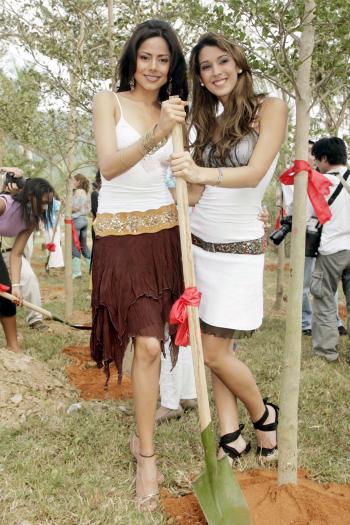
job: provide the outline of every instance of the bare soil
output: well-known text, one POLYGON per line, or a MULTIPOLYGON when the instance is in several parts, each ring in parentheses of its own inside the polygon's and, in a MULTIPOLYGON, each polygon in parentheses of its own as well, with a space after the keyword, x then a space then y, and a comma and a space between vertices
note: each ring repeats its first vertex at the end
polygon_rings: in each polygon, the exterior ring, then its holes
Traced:
MULTIPOLYGON (((298 486, 287 485, 282 487, 277 486, 277 475, 276 471, 258 470, 236 473, 251 512, 252 525, 347 525, 350 521, 350 485, 344 485, 331 483, 323 484, 310 480, 305 472, 300 470, 298 476, 298 486)), ((171 496, 165 489, 162 493, 162 502, 164 510, 169 517, 167 523, 177 525, 206 525, 206 521, 194 495, 190 494, 179 498, 171 496)))

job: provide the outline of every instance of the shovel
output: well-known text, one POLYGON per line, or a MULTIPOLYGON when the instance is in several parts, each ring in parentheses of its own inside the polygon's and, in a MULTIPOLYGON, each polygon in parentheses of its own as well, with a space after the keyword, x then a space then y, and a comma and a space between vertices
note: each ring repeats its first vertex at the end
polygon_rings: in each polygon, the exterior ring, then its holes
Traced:
MULTIPOLYGON (((53 314, 49 311, 29 302, 23 300, 20 306, 24 306, 24 307, 35 311, 40 313, 48 319, 59 322, 68 326, 72 328, 83 330, 91 330, 93 327, 80 324, 73 324, 66 321, 53 314)), ((18 298, 8 292, 0 291, 0 296, 13 302, 18 304, 18 298)))
MULTIPOLYGON (((246 501, 226 456, 218 461, 216 453, 216 439, 211 419, 206 379, 198 311, 198 307, 188 306, 188 315, 190 338, 198 402, 198 407, 202 442, 204 450, 204 470, 194 482, 193 487, 201 508, 209 525, 247 525, 251 524, 249 511, 246 501)), ((195 280, 189 219, 189 210, 187 188, 187 183, 182 178, 176 178, 176 192, 178 211, 184 280, 186 288, 195 286, 195 280)), ((181 125, 176 125, 172 132, 173 147, 174 153, 183 152, 183 137, 181 125)))

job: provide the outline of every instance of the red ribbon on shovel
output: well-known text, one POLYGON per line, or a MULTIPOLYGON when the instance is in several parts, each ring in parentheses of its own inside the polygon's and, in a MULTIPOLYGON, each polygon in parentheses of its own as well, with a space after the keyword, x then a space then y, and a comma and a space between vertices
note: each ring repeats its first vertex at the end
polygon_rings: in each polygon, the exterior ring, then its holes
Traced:
POLYGON ((175 303, 173 305, 170 312, 169 318, 170 324, 177 324, 178 326, 175 341, 176 346, 189 346, 189 332, 188 317, 187 306, 199 306, 201 297, 201 293, 198 291, 197 287, 188 287, 175 303))
POLYGON ((71 224, 72 230, 72 239, 75 246, 80 253, 81 250, 80 243, 74 223, 73 219, 71 219, 65 218, 64 221, 65 224, 71 224))
POLYGON ((324 225, 332 216, 330 208, 325 198, 330 192, 330 188, 333 184, 322 174, 312 169, 309 163, 303 160, 295 160, 292 167, 285 171, 280 177, 281 182, 286 185, 294 185, 294 176, 303 171, 307 171, 308 179, 307 192, 312 205, 319 222, 324 225))

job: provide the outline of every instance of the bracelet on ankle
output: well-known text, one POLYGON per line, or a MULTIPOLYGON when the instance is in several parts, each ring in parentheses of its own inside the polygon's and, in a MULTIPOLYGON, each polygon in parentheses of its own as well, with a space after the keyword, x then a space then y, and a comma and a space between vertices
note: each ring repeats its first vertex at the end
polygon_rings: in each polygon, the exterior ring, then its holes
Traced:
POLYGON ((145 455, 141 453, 139 453, 140 456, 144 458, 151 458, 155 456, 155 453, 154 453, 150 455, 145 455))

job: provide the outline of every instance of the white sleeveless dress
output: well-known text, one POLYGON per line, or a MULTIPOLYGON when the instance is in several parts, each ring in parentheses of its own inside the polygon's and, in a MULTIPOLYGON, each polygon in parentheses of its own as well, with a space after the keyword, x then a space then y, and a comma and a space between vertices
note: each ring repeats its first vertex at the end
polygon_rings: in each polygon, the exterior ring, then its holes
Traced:
MULTIPOLYGON (((227 253, 214 253, 206 251, 197 246, 193 246, 197 287, 202 294, 199 312, 200 319, 212 326, 242 331, 256 330, 261 324, 263 316, 263 282, 264 254, 254 255, 227 253)), ((262 198, 275 170, 277 159, 276 159, 256 188, 235 189, 206 186, 201 198, 195 207, 191 216, 191 230, 194 235, 205 241, 215 243, 230 243, 238 241, 247 241, 263 237, 264 233, 263 223, 258 219, 262 198)), ((256 132, 252 132, 237 145, 231 158, 227 162, 227 166, 240 166, 247 165, 257 140, 256 132)), ((211 160, 207 149, 204 165, 217 167, 211 160)))

